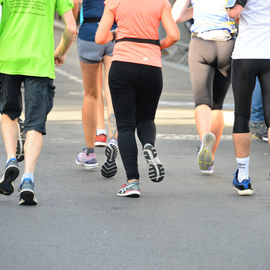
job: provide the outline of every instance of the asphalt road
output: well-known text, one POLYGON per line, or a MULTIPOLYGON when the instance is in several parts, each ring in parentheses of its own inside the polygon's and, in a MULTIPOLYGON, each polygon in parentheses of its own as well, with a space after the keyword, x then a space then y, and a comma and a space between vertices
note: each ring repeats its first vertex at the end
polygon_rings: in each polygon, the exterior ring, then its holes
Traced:
MULTIPOLYGON (((240 197, 232 189, 232 178, 236 167, 231 136, 233 111, 232 106, 233 101, 231 90, 226 99, 226 125, 223 138, 216 156, 214 176, 207 177, 200 174, 196 164, 198 137, 194 126, 192 96, 188 72, 181 66, 171 63, 166 63, 163 68, 164 80, 164 90, 157 115, 157 150, 166 170, 165 180, 160 183, 152 183, 147 176, 147 165, 140 151, 139 156, 142 195, 139 199, 120 198, 115 195, 118 189, 125 181, 125 175, 121 161, 118 156, 119 172, 111 179, 106 179, 101 176, 100 171, 87 171, 75 165, 75 157, 84 145, 80 111, 82 100, 82 85, 75 43, 67 55, 66 63, 56 70, 56 87, 55 106, 48 118, 47 134, 44 138, 44 145, 35 174, 36 192, 39 203, 36 207, 24 207, 18 205, 18 191, 8 197, 0 196, 0 270, 67 270, 106 269, 187 270, 234 269, 238 270, 269 269, 270 241, 270 213, 269 148, 267 144, 256 140, 252 140, 250 172, 255 191, 253 197, 240 197)), ((104 148, 97 148, 96 151, 100 167, 104 159, 104 148)), ((1 138, 0 145, 0 161, 3 167, 6 159, 1 138)), ((59 30, 55 37, 59 40, 59 30)))

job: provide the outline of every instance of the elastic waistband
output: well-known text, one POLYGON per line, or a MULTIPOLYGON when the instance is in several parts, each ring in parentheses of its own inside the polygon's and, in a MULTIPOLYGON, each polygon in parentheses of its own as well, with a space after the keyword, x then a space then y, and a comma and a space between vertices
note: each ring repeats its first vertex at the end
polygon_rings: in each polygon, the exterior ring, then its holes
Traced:
POLYGON ((160 42, 159 38, 158 40, 149 39, 133 38, 121 38, 123 39, 119 39, 115 40, 115 43, 123 41, 127 41, 141 43, 153 44, 154 45, 160 46, 160 42))
MULTIPOLYGON (((199 37, 198 36, 198 34, 200 33, 196 32, 191 32, 191 38, 199 37)), ((236 38, 237 37, 237 33, 230 33, 230 34, 232 38, 236 38)))
POLYGON ((90 18, 83 18, 83 23, 91 23, 100 22, 101 18, 97 17, 92 17, 90 18))

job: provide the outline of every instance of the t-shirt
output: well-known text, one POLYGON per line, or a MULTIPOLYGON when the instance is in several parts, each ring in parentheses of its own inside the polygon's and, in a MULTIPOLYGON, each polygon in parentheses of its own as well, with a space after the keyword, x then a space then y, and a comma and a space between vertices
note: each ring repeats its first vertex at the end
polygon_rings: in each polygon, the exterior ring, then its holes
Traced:
MULTIPOLYGON (((83 23, 83 18, 101 18, 103 14, 104 8, 104 0, 84 0, 82 6, 81 13, 83 17, 81 20, 81 25, 79 31, 78 37, 83 40, 88 41, 94 42, 95 40, 95 36, 98 26, 99 22, 83 23)), ((117 26, 115 23, 111 29, 115 29, 117 26)))
MULTIPOLYGON (((158 30, 163 9, 170 6, 169 0, 138 0, 134 1, 128 0, 106 0, 105 4, 111 9, 114 14, 116 22, 118 26, 117 40, 126 37, 132 38, 151 39, 158 40, 159 38, 158 30)), ((161 67, 161 52, 159 46, 150 44, 125 41, 114 44, 113 61, 122 61, 154 66, 161 67)))
POLYGON ((232 33, 235 33, 236 31, 235 21, 229 17, 226 11, 225 6, 228 0, 193 0, 191 1, 193 8, 193 16, 194 22, 191 28, 191 32, 196 32, 201 33, 206 31, 217 30, 228 30, 232 33))
POLYGON ((3 9, 2 20, 0 26, 0 73, 15 75, 23 75, 54 78, 54 41, 53 30, 55 10, 61 15, 73 8, 73 0, 1 0, 3 3, 3 9))
POLYGON ((270 59, 270 0, 263 1, 253 0, 248 0, 245 7, 242 12, 239 23, 239 34, 237 38, 232 56, 233 59, 270 59))

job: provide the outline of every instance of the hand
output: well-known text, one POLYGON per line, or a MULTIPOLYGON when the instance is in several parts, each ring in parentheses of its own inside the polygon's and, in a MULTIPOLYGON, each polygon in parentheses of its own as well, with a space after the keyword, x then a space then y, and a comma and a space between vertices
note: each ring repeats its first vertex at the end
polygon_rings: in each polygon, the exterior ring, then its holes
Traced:
POLYGON ((60 55, 57 51, 57 49, 54 54, 54 61, 57 66, 60 66, 64 63, 65 59, 65 55, 60 55))

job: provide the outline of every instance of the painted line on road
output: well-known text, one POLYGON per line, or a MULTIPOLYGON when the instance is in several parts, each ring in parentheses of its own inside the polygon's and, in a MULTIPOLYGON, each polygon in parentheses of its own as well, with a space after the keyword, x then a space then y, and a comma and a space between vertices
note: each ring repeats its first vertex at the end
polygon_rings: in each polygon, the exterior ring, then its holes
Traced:
POLYGON ((71 80, 82 84, 83 80, 82 82, 82 79, 62 69, 56 67, 55 70, 55 72, 64 76, 71 80))
MULTIPOLYGON (((199 141, 200 140, 198 135, 190 134, 172 134, 166 133, 164 134, 157 134, 156 138, 159 140, 164 140, 183 141, 199 141)), ((83 137, 81 138, 71 138, 57 137, 59 138, 51 137, 47 137, 46 140, 47 141, 51 142, 49 143, 66 144, 78 144, 82 143, 83 139, 83 137)), ((223 135, 221 139, 221 140, 226 141, 232 141, 232 135, 223 135)))

